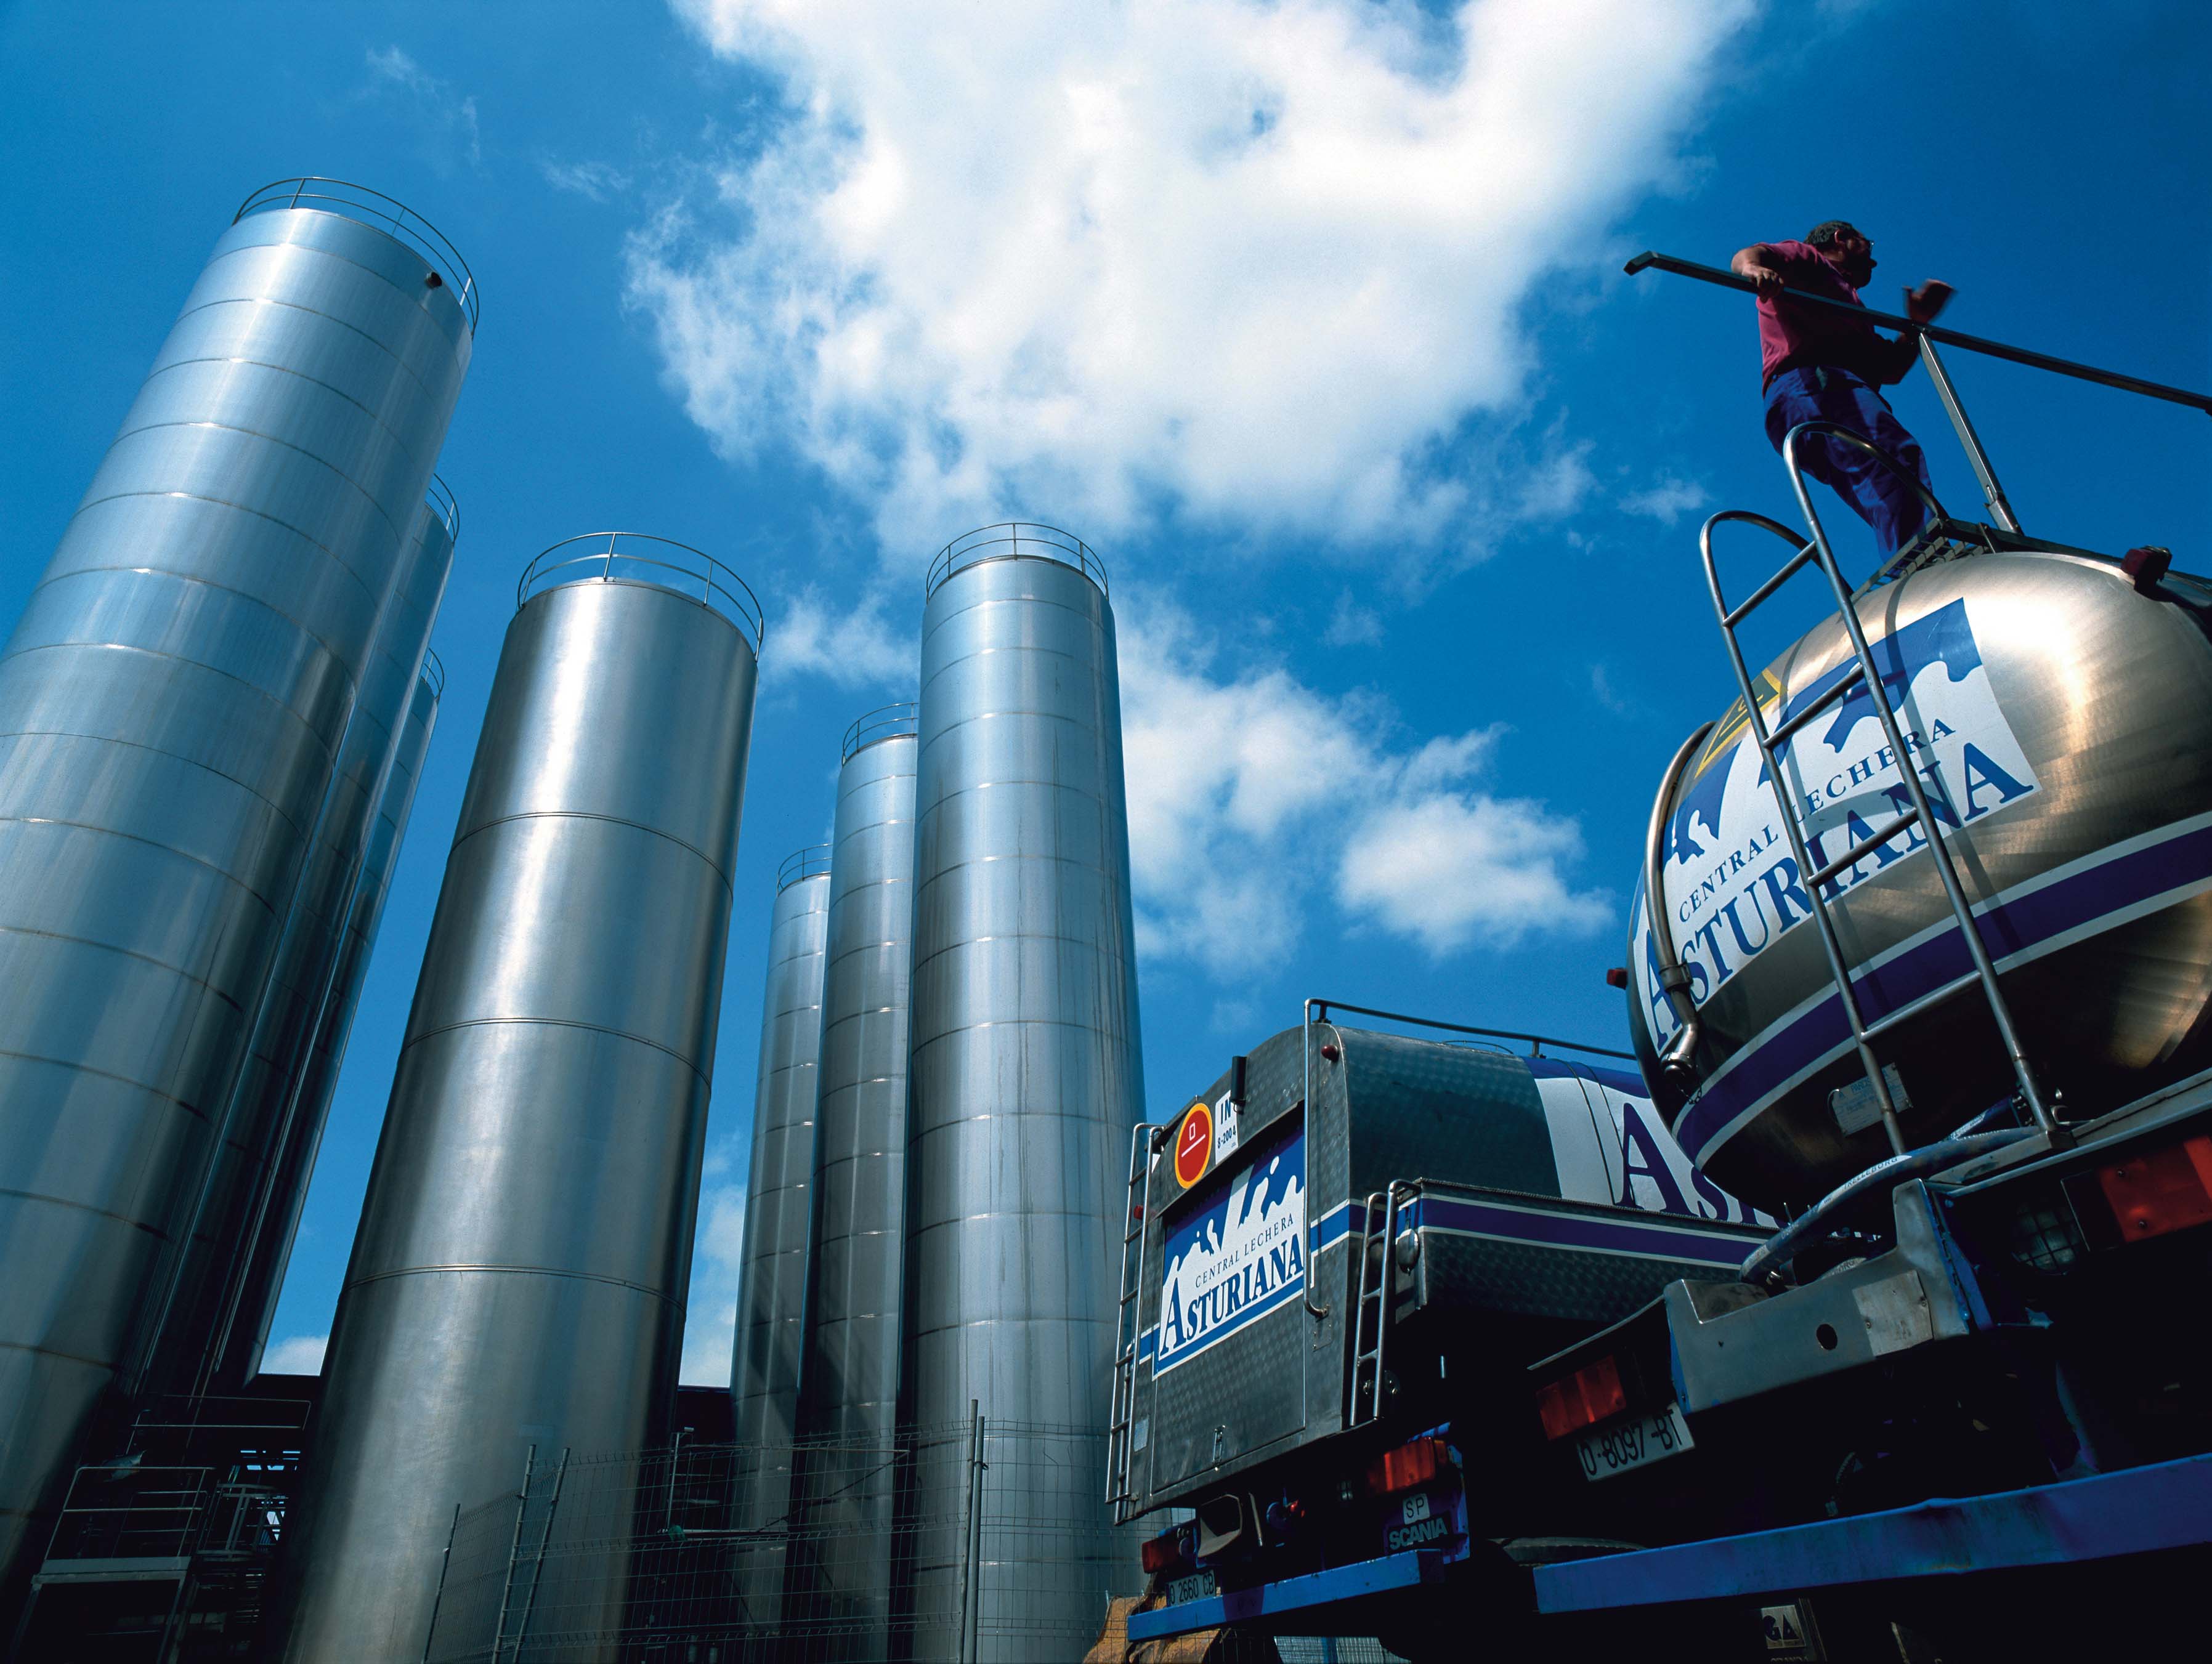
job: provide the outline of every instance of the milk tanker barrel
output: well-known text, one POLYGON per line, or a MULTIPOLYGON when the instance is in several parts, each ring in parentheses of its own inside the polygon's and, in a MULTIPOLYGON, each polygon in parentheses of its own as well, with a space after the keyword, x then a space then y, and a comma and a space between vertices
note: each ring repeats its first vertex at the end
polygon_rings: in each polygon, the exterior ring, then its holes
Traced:
MULTIPOLYGON (((2111 1108, 2211 1062, 2205 1017, 2212 977, 2212 589, 2178 575, 2141 592, 2114 562, 2069 555, 1988 553, 1934 566, 1860 597, 1856 606, 1905 737, 1905 763, 1921 776, 2038 1078, 2073 1120, 2111 1108)), ((1638 1061, 1680 1145, 1723 1188, 1765 1205, 1806 1203, 1892 1152, 1866 1091, 1831 1095, 1864 1078, 1774 793, 1739 700, 1678 767, 1657 835, 1658 908, 1639 879, 1632 915, 1630 1017, 1638 1061), (1687 977, 1698 1034, 1680 1071, 1659 1064, 1682 1023, 1661 981, 1660 921, 1687 977)), ((1909 1012, 1875 1042, 1910 1099, 1899 1119, 1908 1145, 1929 1142, 2008 1099, 2014 1082, 1921 828, 1893 836, 1824 890, 1868 1020, 1909 1012)), ((1790 737, 1781 759, 1816 865, 1838 859, 1909 807, 1908 793, 1868 693, 1860 690, 1790 737)), ((1851 668, 1840 616, 1825 621, 1775 660, 1754 683, 1770 732, 1814 701, 1851 668)))

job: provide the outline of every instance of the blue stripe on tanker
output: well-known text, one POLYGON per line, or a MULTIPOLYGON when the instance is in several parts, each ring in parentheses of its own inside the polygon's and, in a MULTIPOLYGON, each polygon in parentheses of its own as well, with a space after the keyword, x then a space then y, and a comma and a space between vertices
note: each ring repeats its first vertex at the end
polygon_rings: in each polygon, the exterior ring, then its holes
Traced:
POLYGON ((1532 1206, 1426 1195, 1407 1209, 1413 1229, 1428 1233, 1519 1242, 1547 1248, 1737 1267, 1758 1239, 1652 1222, 1613 1220, 1532 1206))
MULTIPOLYGON (((1522 1242, 1541 1247, 1735 1267, 1756 1238, 1650 1220, 1620 1221, 1543 1207, 1427 1196, 1402 1211, 1409 1228, 1437 1233, 1522 1242)), ((1364 1205, 1339 1203, 1310 1228, 1313 1252, 1319 1253, 1364 1227, 1364 1205)), ((1150 1358, 1155 1351, 1158 1325, 1145 1329, 1139 1339, 1139 1357, 1150 1358)), ((1243 1326, 1250 1319, 1240 1316, 1223 1327, 1205 1345, 1243 1326)), ((1275 1308, 1252 1310, 1253 1318, 1275 1308)))
MULTIPOLYGON (((2001 971, 2212 889, 2212 815, 2195 817, 2102 850, 2031 880, 1975 907, 1979 934, 2001 971)), ((1852 1043, 1838 993, 1832 990, 1791 1011, 1726 1061, 1675 1120, 1675 1139, 1701 1165, 1739 1132, 1808 1076, 1848 1054, 1852 1043)), ((1948 918, 1871 962, 1856 974, 1864 1018, 1870 1021, 1904 1008, 1972 971, 1956 927, 1948 918)))

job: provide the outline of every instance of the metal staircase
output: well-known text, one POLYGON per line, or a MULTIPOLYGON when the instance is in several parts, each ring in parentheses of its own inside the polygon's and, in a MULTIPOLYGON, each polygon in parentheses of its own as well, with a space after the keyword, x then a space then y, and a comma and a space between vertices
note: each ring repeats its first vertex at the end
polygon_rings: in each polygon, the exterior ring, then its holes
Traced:
POLYGON ((1907 471, 1862 436, 1833 422, 1801 423, 1785 436, 1782 454, 1810 536, 1801 543, 1797 532, 1765 516, 1747 510, 1728 510, 1711 517, 1700 531, 1700 549, 1710 594, 1750 729, 1766 769, 1858 1057, 1894 1153, 1907 1150, 1894 1102, 1873 1042, 1897 1026, 1969 988, 1980 989, 2010 1061, 2021 1102, 2039 1129, 2053 1133, 2057 1126, 2023 1047, 1965 891, 1939 816, 1910 756, 1887 681, 1875 656, 1809 493, 1797 452, 1810 434, 1856 448, 1905 480, 1923 500, 1937 528, 1952 524, 1942 506, 1907 471), (1832 880, 1916 826, 1923 835, 1972 969, 1923 998, 1869 1022, 1825 891, 1832 880), (1832 859, 1815 856, 1802 816, 1802 805, 1782 764, 1783 750, 1791 738, 1844 701, 1863 692, 1868 697, 1894 757, 1911 805, 1832 859), (1770 727, 1736 633, 1741 623, 1808 565, 1816 565, 1827 580, 1832 601, 1853 655, 1843 675, 1811 702, 1770 727), (1734 521, 1755 525, 1796 546, 1795 553, 1742 602, 1731 607, 1725 598, 1711 546, 1715 527, 1734 521))

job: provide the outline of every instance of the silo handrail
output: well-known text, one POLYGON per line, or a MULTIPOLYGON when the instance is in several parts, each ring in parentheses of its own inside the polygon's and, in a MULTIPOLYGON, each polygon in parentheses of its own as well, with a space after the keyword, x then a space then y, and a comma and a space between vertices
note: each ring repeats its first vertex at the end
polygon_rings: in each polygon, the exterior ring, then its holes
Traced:
POLYGON ((443 478, 434 474, 425 492, 425 501, 445 526, 449 541, 459 541, 459 513, 457 498, 443 478))
POLYGON ((426 220, 392 197, 358 184, 320 176, 302 176, 275 181, 250 194, 234 216, 234 225, 252 214, 304 208, 339 214, 378 227, 429 260, 434 267, 447 266, 441 278, 458 279, 457 294, 472 334, 477 324, 479 301, 472 273, 453 243, 426 220))
POLYGON ((796 883, 810 878, 829 877, 831 865, 830 844, 819 844, 801 848, 786 858, 779 866, 777 890, 779 893, 796 883))
POLYGON ((1009 522, 980 527, 946 545, 931 562, 925 579, 925 601, 957 571, 992 560, 1030 558, 1047 559, 1074 568, 1091 579, 1103 595, 1108 592, 1107 575, 1101 559, 1073 533, 1040 523, 1009 522))
POLYGON ((441 699, 446 685, 446 672, 441 660, 434 652, 426 648, 419 678, 429 687, 434 697, 441 699))
POLYGON ((849 762, 857 752, 866 746, 887 739, 915 735, 918 732, 918 705, 914 701, 897 701, 864 714, 847 729, 842 744, 841 762, 849 762))
POLYGON ((646 583, 689 596, 735 622, 757 655, 764 641, 764 618, 757 596, 732 570, 696 548, 649 534, 622 531, 598 531, 566 538, 543 551, 528 564, 518 583, 518 610, 544 591, 584 581, 646 583), (686 580, 681 585, 635 570, 639 568, 677 575, 686 580), (652 545, 651 552, 639 552, 634 545, 652 545))

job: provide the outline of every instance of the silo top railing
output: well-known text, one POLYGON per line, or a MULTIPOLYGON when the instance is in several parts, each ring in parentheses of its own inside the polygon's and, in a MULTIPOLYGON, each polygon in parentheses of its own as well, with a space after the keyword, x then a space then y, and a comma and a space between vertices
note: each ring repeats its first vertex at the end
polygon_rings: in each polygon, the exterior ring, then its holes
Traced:
POLYGON ((764 641, 764 619, 758 600, 747 585, 726 567, 695 548, 648 534, 601 531, 567 538, 540 553, 526 568, 518 584, 518 609, 546 590, 584 581, 629 582, 665 588, 696 599, 734 622, 757 655, 764 641))
POLYGON ((841 762, 848 762, 860 750, 879 741, 915 735, 918 732, 918 705, 914 701, 898 701, 865 714, 846 731, 842 745, 841 762))
POLYGON ((434 651, 426 649, 420 679, 428 686, 434 698, 441 699, 446 686, 446 674, 441 660, 434 651))
POLYGON ((302 208, 336 214, 382 228, 429 261, 443 282, 457 283, 457 295, 473 334, 478 318, 478 295, 470 267, 452 242, 428 222, 396 200, 366 186, 325 177, 304 176, 272 182, 249 196, 234 216, 234 224, 253 214, 302 208))
POLYGON ((787 857, 780 865, 777 887, 779 893, 796 883, 810 878, 829 877, 831 866, 830 845, 822 844, 805 847, 787 857))
POLYGON ((457 499, 447 483, 434 474, 425 493, 425 501, 445 526, 449 541, 459 541, 459 513, 457 499))
POLYGON ((991 560, 1027 558, 1048 559, 1080 570, 1106 594, 1109 584, 1102 561, 1079 538, 1059 528, 1036 523, 1009 522, 981 527, 951 543, 933 559, 925 579, 925 600, 957 572, 991 560))

